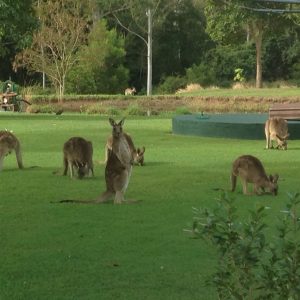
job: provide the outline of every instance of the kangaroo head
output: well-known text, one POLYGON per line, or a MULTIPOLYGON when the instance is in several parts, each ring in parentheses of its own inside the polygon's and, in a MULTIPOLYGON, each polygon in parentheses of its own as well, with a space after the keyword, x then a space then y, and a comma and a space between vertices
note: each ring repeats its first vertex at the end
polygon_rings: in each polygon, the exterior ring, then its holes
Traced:
POLYGON ((277 183, 279 176, 280 175, 276 174, 273 176, 274 175, 269 175, 269 188, 271 193, 275 196, 277 195, 278 191, 278 185, 277 183))
POLYGON ((287 139, 289 136, 289 134, 285 135, 286 136, 281 137, 277 134, 276 134, 278 146, 277 145, 277 149, 287 150, 287 139))
POLYGON ((145 147, 142 147, 142 149, 138 148, 137 147, 136 153, 134 157, 134 163, 139 164, 143 164, 144 158, 145 147))
POLYGON ((109 121, 112 127, 112 133, 113 137, 117 138, 121 135, 123 131, 122 127, 124 123, 125 119, 124 118, 118 123, 117 123, 111 118, 109 118, 109 121))
POLYGON ((77 164, 78 166, 78 178, 81 179, 85 176, 88 175, 89 171, 88 164, 86 163, 79 163, 77 164))

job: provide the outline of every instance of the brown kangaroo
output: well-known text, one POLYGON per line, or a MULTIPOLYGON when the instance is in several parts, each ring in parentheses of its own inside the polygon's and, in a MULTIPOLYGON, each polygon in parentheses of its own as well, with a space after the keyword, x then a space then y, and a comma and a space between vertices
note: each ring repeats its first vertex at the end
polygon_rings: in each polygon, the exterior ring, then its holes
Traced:
POLYGON ((19 168, 22 169, 24 168, 22 160, 21 148, 20 143, 16 136, 12 133, 8 131, 0 131, 0 171, 2 171, 4 158, 14 150, 15 152, 18 165, 19 168))
POLYGON ((131 87, 133 88, 126 88, 124 94, 127 95, 133 95, 137 92, 136 91, 135 87, 131 87))
POLYGON ((254 193, 259 195, 263 192, 265 188, 269 190, 271 194, 276 195, 278 191, 278 187, 277 182, 279 177, 276 173, 274 176, 270 175, 269 177, 267 176, 264 168, 260 160, 254 156, 248 155, 244 155, 237 158, 233 163, 231 175, 232 192, 236 189, 237 176, 241 177, 243 188, 243 192, 245 195, 249 194, 247 188, 248 183, 254 183, 254 193))
POLYGON ((87 141, 83 138, 79 137, 72 137, 64 144, 63 148, 63 152, 64 158, 63 157, 64 165, 64 170, 63 175, 67 175, 68 167, 69 169, 70 177, 73 178, 74 174, 74 169, 77 169, 78 177, 80 180, 85 176, 89 175, 90 171, 94 177, 93 166, 93 147, 91 142, 87 141))
POLYGON ((265 124, 266 145, 266 149, 274 148, 273 147, 273 141, 277 141, 277 149, 287 150, 287 138, 289 137, 288 128, 288 124, 286 120, 281 118, 274 117, 267 120, 265 124))
POLYGON ((86 204, 91 203, 103 203, 107 201, 114 196, 114 204, 120 204, 124 202, 128 203, 136 201, 125 201, 124 195, 128 186, 131 174, 132 168, 133 159, 131 150, 127 140, 123 132, 124 118, 118 124, 111 118, 108 119, 112 127, 112 135, 113 139, 112 144, 112 149, 109 153, 107 163, 105 168, 105 172, 106 190, 95 200, 88 201, 80 200, 63 200, 59 202, 73 202, 86 204))
MULTIPOLYGON (((133 163, 136 165, 144 166, 144 157, 145 147, 139 148, 136 149, 134 145, 133 141, 130 135, 124 132, 123 133, 123 134, 127 141, 131 151, 133 158, 133 163)), ((112 151, 113 136, 110 136, 107 141, 105 147, 105 159, 104 163, 106 164, 108 159, 109 153, 109 151, 112 151)))

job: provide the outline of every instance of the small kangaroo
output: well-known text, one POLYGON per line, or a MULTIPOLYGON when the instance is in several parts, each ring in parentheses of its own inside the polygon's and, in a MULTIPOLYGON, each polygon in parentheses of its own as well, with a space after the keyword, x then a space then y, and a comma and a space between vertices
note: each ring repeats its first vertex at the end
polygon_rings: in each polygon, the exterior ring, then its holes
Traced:
MULTIPOLYGON (((131 154, 132 152, 133 162, 136 165, 144 166, 144 157, 145 147, 139 148, 136 149, 134 145, 133 141, 130 135, 124 132, 123 133, 127 141, 130 148, 131 154)), ((109 151, 112 151, 113 136, 110 136, 107 140, 105 147, 105 159, 104 163, 106 164, 108 159, 109 153, 109 151)))
POLYGON ((233 163, 232 167, 231 178, 232 192, 236 189, 237 176, 241 177, 243 188, 243 192, 245 195, 249 195, 247 188, 248 183, 254 183, 254 193, 259 195, 263 192, 265 188, 269 189, 270 193, 277 196, 278 188, 277 182, 279 177, 276 173, 274 176, 270 175, 269 177, 267 176, 264 168, 260 160, 254 156, 248 155, 244 155, 237 158, 233 163))
POLYGON ((105 168, 105 172, 106 190, 95 200, 86 201, 84 200, 61 200, 60 203, 64 202, 89 204, 90 203, 98 204, 106 202, 112 197, 114 196, 114 204, 129 203, 136 201, 125 201, 124 195, 128 186, 132 170, 133 157, 127 140, 123 132, 124 118, 118 124, 111 118, 108 119, 112 127, 112 149, 109 153, 107 163, 105 168))
POLYGON ((22 169, 24 168, 22 160, 22 156, 20 143, 16 136, 12 133, 8 131, 0 131, 0 171, 2 171, 4 158, 14 150, 15 151, 17 163, 19 168, 22 169))
POLYGON ((277 141, 277 149, 287 150, 287 138, 289 137, 288 128, 288 124, 286 120, 281 118, 274 117, 267 120, 265 124, 266 145, 266 149, 274 148, 273 147, 273 141, 277 141))
POLYGON ((135 87, 131 87, 133 88, 126 88, 124 94, 127 95, 133 95, 137 92, 136 91, 135 87))
POLYGON ((63 176, 67 175, 68 167, 69 169, 70 177, 73 178, 74 174, 74 169, 77 169, 78 174, 78 178, 81 179, 85 176, 89 175, 90 171, 94 177, 93 164, 93 147, 91 142, 87 141, 83 138, 79 137, 71 137, 68 141, 64 143, 63 150, 63 155, 64 169, 63 176))

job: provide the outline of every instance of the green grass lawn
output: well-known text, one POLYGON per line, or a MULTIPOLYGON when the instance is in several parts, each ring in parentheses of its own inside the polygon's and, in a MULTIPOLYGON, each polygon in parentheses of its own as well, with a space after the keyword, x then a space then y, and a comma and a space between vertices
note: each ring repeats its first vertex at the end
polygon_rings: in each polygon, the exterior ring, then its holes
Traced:
POLYGON ((216 260, 214 250, 202 241, 192 239, 183 231, 192 224, 192 207, 214 207, 219 194, 214 188, 229 188, 229 178, 232 161, 241 154, 251 154, 261 158, 268 172, 280 174, 279 196, 243 196, 240 181, 236 194, 240 216, 244 219, 249 210, 258 205, 269 206, 267 221, 271 238, 277 216, 287 201, 286 191, 299 191, 300 141, 290 141, 288 151, 264 150, 265 140, 254 141, 178 136, 171 134, 171 118, 127 118, 123 128, 133 136, 136 146, 146 146, 144 167, 134 167, 127 194, 128 198, 142 200, 137 204, 116 206, 111 203, 100 205, 58 204, 50 202, 65 199, 93 199, 104 190, 104 166, 96 161, 103 161, 105 142, 111 131, 107 118, 95 116, 67 115, 27 115, 2 113, 0 117, 0 129, 6 128, 13 131, 21 141, 25 170, 17 170, 14 154, 4 160, 4 168, 0 176, 0 299, 127 299, 217 299, 214 289, 204 285, 205 277, 213 272, 216 260), (62 144, 72 136, 81 136, 92 141, 94 146, 95 177, 79 180, 52 174, 56 170, 62 171, 62 144))

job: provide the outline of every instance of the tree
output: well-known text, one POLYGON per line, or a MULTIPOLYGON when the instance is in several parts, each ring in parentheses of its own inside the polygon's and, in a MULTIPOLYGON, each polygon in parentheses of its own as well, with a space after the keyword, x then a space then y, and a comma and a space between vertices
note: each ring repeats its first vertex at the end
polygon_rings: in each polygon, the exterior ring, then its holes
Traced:
POLYGON ((153 67, 154 72, 153 81, 157 83, 159 82, 162 76, 167 76, 174 75, 176 76, 185 74, 185 69, 201 62, 204 58, 205 53, 215 45, 205 30, 206 26, 206 22, 204 14, 204 9, 201 7, 196 7, 192 0, 186 0, 177 2, 174 10, 167 15, 163 23, 154 34, 154 38, 157 44, 153 48, 153 59, 155 63, 153 67))
POLYGON ((83 17, 84 8, 80 1, 75 0, 58 0, 44 1, 42 0, 37 3, 36 8, 40 23, 39 30, 34 33, 31 47, 24 50, 21 54, 16 57, 16 64, 18 67, 23 66, 35 72, 44 72, 49 77, 56 89, 61 102, 65 89, 65 82, 67 74, 72 67, 77 61, 76 53, 81 45, 86 41, 87 22, 83 17))
POLYGON ((32 8, 32 4, 33 0, 0 0, 0 50, 1 68, 0 75, 7 79, 7 72, 10 72, 11 68, 11 61, 17 52, 23 49, 29 45, 31 40, 32 32, 37 24, 37 20, 35 16, 34 11, 32 8), (4 73, 3 69, 7 69, 6 74, 2 74, 4 73))
POLYGON ((125 56, 124 43, 124 39, 119 36, 118 35, 115 29, 109 30, 106 29, 106 20, 95 22, 88 38, 88 43, 78 51, 78 64, 75 65, 70 72, 67 78, 67 87, 70 92, 84 93, 122 93, 127 86, 128 80, 128 71, 123 65, 125 56))
POLYGON ((165 18, 174 8, 178 0, 162 1, 164 0, 144 0, 140 1, 136 0, 120 0, 113 3, 116 6, 109 6, 115 19, 122 29, 129 33, 134 35, 140 39, 145 45, 147 49, 147 95, 152 95, 152 53, 153 31, 159 26, 165 18), (121 8, 119 10, 115 7, 121 8))
MULTIPOLYGON (((273 14, 260 12, 261 5, 258 1, 248 0, 229 0, 225 1, 211 0, 207 0, 206 8, 205 11, 208 24, 207 29, 213 39, 222 44, 227 44, 239 42, 252 39, 254 41, 256 48, 256 88, 262 88, 262 48, 263 36, 267 31, 276 29, 272 25, 276 22, 276 28, 282 28, 282 26, 278 26, 279 22, 284 22, 285 19, 280 16, 273 14)), ((287 4, 275 3, 268 4, 268 8, 284 8, 287 4)))

